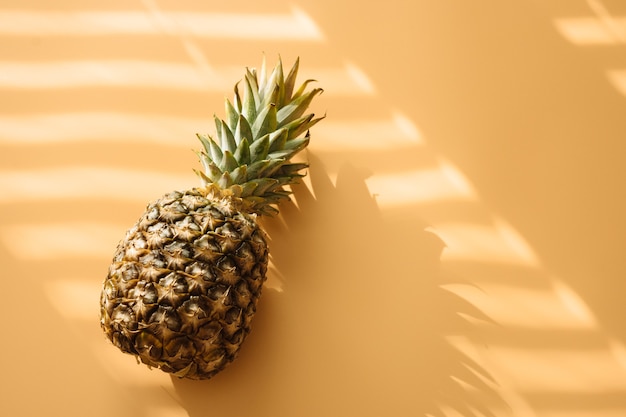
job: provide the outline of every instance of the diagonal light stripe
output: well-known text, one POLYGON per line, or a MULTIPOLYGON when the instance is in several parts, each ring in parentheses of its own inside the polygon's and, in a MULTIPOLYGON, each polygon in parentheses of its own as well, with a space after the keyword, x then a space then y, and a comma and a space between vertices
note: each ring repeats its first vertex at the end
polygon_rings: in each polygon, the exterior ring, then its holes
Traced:
POLYGON ((193 135, 197 132, 203 132, 207 129, 213 129, 213 122, 208 119, 179 117, 156 114, 135 114, 108 112, 70 112, 53 114, 32 114, 8 116, 0 116, 0 144, 22 145, 49 144, 63 142, 86 142, 98 140, 118 140, 126 142, 130 140, 134 143, 164 144, 170 146, 180 146, 186 148, 199 146, 199 142, 195 142, 193 135))
MULTIPOLYGON (((222 92, 232 90, 232 80, 242 79, 241 67, 211 67, 206 63, 199 65, 177 62, 138 60, 65 60, 63 61, 0 61, 0 88, 15 89, 50 89, 92 87, 100 86, 105 87, 148 88, 163 90, 204 91, 222 92)), ((349 63, 335 67, 319 67, 313 70, 318 74, 319 85, 332 95, 371 95, 375 93, 373 84, 357 67, 349 63)))
POLYGON ((616 365, 613 357, 607 349, 567 350, 555 349, 530 350, 522 348, 491 345, 489 349, 489 355, 493 364, 509 375, 517 388, 523 391, 565 393, 569 393, 573 395, 578 392, 583 393, 623 392, 626 386, 626 374, 622 372, 616 372, 616 365))
POLYGON ((185 189, 200 185, 200 181, 194 178, 193 174, 176 176, 155 172, 119 169, 104 167, 59 167, 61 168, 21 171, 0 171, 0 204, 70 198, 93 198, 147 202, 157 198, 168 191, 185 189))
POLYGON ((258 40, 280 39, 282 41, 322 41, 324 36, 313 20, 303 10, 293 7, 290 13, 218 13, 183 11, 160 12, 162 19, 147 11, 56 11, 6 10, 0 12, 0 35, 23 36, 91 36, 124 35, 139 35, 182 34, 205 38, 258 40))
POLYGON ((589 45, 609 45, 618 43, 619 39, 615 35, 601 20, 593 17, 586 17, 584 18, 560 18, 555 20, 554 23, 557 30, 565 39, 576 45, 584 46, 589 45))
MULTIPOLYGON (((208 118, 190 118, 156 114, 136 114, 109 112, 68 112, 51 114, 0 115, 0 145, 39 145, 74 142, 117 141, 177 146, 187 149, 200 147, 194 136, 196 132, 207 133, 214 132, 213 121, 208 118)), ((345 149, 366 150, 378 150, 391 149, 401 146, 422 146, 424 142, 418 129, 410 120, 400 113, 394 113, 388 118, 375 119, 327 120, 315 126, 315 150, 327 149, 337 152, 345 149)))
POLYGON ((540 267, 541 263, 537 255, 530 246, 517 231, 501 219, 494 217, 493 224, 489 225, 482 225, 470 223, 457 223, 437 224, 434 229, 446 244, 447 248, 442 258, 446 260, 468 260, 480 262, 515 264, 530 267, 540 267))
POLYGON ((354 95, 356 94, 372 96, 377 93, 375 87, 371 80, 363 70, 351 62, 344 62, 343 65, 332 67, 314 67, 309 69, 305 69, 299 73, 304 78, 311 78, 320 81, 318 85, 324 89, 325 94, 336 95, 354 95))
POLYGON ((607 29, 616 39, 618 41, 622 43, 626 42, 626 21, 623 17, 619 18, 613 16, 601 0, 586 0, 587 4, 602 23, 607 29))
POLYGON ((564 299, 564 291, 571 297, 573 293, 563 284, 558 284, 559 288, 547 285, 543 288, 527 288, 513 284, 505 275, 500 282, 478 282, 476 287, 465 285, 457 285, 450 288, 453 292, 469 302, 500 325, 510 328, 548 330, 593 330, 597 324, 593 315, 582 301, 575 298, 569 299, 564 299))
POLYGON ((112 256, 115 246, 124 235, 125 227, 115 224, 111 224, 84 222, 75 222, 71 223, 27 224, 5 225, 0 232, 0 239, 8 252, 12 254, 14 258, 25 261, 31 261, 54 260, 72 258, 108 258, 112 256))
POLYGON ((315 149, 320 150, 326 149, 337 152, 343 149, 366 150, 379 150, 392 149, 400 147, 425 145, 418 129, 409 118, 399 113, 393 113, 389 119, 375 119, 369 118, 342 120, 326 120, 315 127, 315 149))
MULTIPOLYGON (((44 282, 44 286, 48 299, 58 312, 63 316, 70 319, 89 320, 97 320, 99 314, 97 301, 101 290, 101 285, 76 279, 59 279, 44 282)), ((110 245, 110 241, 107 250, 112 254, 115 247, 110 245)), ((97 244, 98 248, 102 245, 97 244)), ((103 271, 103 275, 107 272, 103 271)))
POLYGON ((183 63, 136 60, 77 60, 75 61, 6 62, 0 62, 0 88, 22 89, 65 88, 72 88, 93 86, 168 89, 200 91, 223 91, 226 85, 220 78, 213 76, 205 76, 206 72, 196 66, 183 63))
POLYGON ((369 190, 377 197, 377 201, 381 207, 393 207, 418 203, 430 203, 436 201, 477 201, 477 195, 470 183, 454 166, 441 158, 437 166, 431 169, 421 169, 408 172, 404 171, 393 174, 375 175, 366 180, 369 190))
POLYGON ((623 95, 626 95, 626 69, 618 69, 616 70, 611 70, 607 71, 606 75, 609 81, 617 91, 623 95))

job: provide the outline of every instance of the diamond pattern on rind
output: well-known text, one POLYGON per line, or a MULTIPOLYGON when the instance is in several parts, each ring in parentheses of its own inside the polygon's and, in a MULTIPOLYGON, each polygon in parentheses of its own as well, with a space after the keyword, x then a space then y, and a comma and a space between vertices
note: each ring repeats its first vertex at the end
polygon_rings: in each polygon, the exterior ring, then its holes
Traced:
POLYGON ((234 212, 228 200, 213 202, 204 196, 202 190, 196 189, 186 192, 173 192, 150 204, 143 215, 127 233, 125 240, 119 244, 101 294, 101 325, 111 341, 123 351, 137 356, 142 362, 179 376, 195 379, 209 379, 235 358, 249 331, 267 269, 268 255, 266 237, 255 222, 256 216, 234 212))

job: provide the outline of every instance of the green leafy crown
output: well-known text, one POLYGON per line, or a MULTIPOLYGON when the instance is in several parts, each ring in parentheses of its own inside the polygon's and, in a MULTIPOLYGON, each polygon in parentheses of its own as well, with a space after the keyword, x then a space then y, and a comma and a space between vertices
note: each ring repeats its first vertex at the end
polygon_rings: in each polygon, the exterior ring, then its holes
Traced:
POLYGON ((314 80, 307 80, 296 90, 295 85, 299 64, 298 58, 285 78, 283 71, 281 59, 268 76, 264 59, 259 75, 255 69, 247 69, 244 78, 235 85, 233 102, 225 100, 225 120, 215 116, 216 136, 197 134, 204 150, 197 152, 204 171, 196 171, 206 186, 216 186, 223 190, 229 190, 236 196, 244 199, 252 211, 265 214, 277 212, 273 206, 291 194, 285 187, 305 175, 300 172, 307 167, 307 163, 291 163, 291 158, 308 145, 310 138, 309 128, 324 118, 305 113, 314 97, 322 92, 321 88, 308 89, 308 84, 314 80), (243 89, 243 98, 238 88, 241 82, 243 89))

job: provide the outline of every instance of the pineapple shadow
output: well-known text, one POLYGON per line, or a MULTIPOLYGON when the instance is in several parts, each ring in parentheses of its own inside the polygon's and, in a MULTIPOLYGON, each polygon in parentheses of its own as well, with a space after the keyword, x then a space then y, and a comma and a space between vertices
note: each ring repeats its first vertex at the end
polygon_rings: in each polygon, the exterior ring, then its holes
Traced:
POLYGON ((311 188, 301 183, 293 187, 294 202, 281 205, 281 215, 261 221, 270 238, 271 266, 268 281, 253 322, 253 328, 237 360, 209 381, 189 381, 172 377, 176 395, 191 417, 210 416, 353 416, 408 415, 444 417, 443 407, 455 409, 462 417, 494 416, 489 407, 501 403, 488 372, 448 342, 447 335, 473 331, 465 316, 488 321, 480 311, 463 299, 441 287, 439 260, 444 244, 436 235, 424 230, 427 224, 410 217, 407 222, 386 220, 367 187, 364 173, 350 165, 343 165, 334 185, 319 159, 309 152, 311 188))

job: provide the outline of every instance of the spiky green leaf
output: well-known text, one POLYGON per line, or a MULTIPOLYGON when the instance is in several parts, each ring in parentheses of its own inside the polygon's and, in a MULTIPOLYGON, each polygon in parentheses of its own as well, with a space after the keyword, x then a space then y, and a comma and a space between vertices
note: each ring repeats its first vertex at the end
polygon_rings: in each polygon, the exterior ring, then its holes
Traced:
POLYGON ((194 169, 194 172, 199 176, 201 180, 203 185, 206 186, 214 182, 210 180, 204 172, 194 169))
MULTIPOLYGON (((279 63, 275 67, 271 73, 265 87, 263 94, 266 95, 270 92, 270 89, 273 89, 275 85, 284 86, 284 78, 283 71, 282 62, 279 57, 279 63)), ((285 99, 284 88, 280 88, 277 95, 277 105, 282 106, 285 99)))
POLYGON ((230 188, 233 184, 233 182, 229 172, 224 172, 217 182, 217 184, 220 188, 225 189, 230 188))
POLYGON ((213 183, 217 183, 219 179, 222 175, 223 173, 215 162, 212 161, 208 163, 208 164, 205 168, 205 172, 207 176, 213 183))
POLYGON ((247 173, 247 166, 245 165, 241 165, 230 173, 231 181, 232 179, 233 184, 241 184, 246 182, 248 178, 247 173))
POLYGON ((242 110, 242 104, 240 95, 239 90, 239 82, 235 84, 234 89, 233 106, 238 114, 241 114, 242 110))
POLYGON ((263 100, 261 104, 262 109, 263 108, 271 104, 273 104, 276 106, 280 106, 279 96, 280 92, 281 89, 279 85, 275 84, 274 84, 272 90, 268 90, 268 93, 263 95, 263 100))
POLYGON ((273 175, 286 161, 285 159, 275 158, 268 158, 267 163, 263 167, 263 169, 258 173, 263 177, 272 177, 273 175))
POLYGON ((246 138, 250 143, 253 139, 251 127, 247 119, 242 115, 240 115, 237 126, 236 131, 235 129, 234 139, 237 144, 241 142, 242 139, 246 138))
POLYGON ((249 164, 252 162, 251 159, 250 148, 248 140, 244 137, 240 142, 234 154, 234 157, 237 161, 239 165, 249 164))
MULTIPOLYGON (((288 100, 292 98, 293 91, 299 68, 299 58, 297 58, 295 62, 287 76, 284 83, 284 93, 283 100, 288 100)), ((281 106, 287 103, 283 102, 285 101, 281 101, 281 106)))
POLYGON ((305 148, 308 144, 310 140, 310 135, 306 135, 306 136, 294 139, 287 141, 284 147, 285 150, 289 150, 298 152, 299 151, 305 148))
POLYGON ((251 84, 250 78, 247 75, 244 79, 244 93, 242 107, 242 115, 250 121, 254 121, 256 117, 257 105, 255 98, 254 90, 251 84))
POLYGON ((222 126, 222 120, 215 114, 213 115, 216 131, 216 136, 219 137, 221 136, 222 126))
POLYGON ((270 103, 258 113, 257 117, 255 121, 251 126, 252 138, 254 140, 268 133, 275 131, 277 126, 277 115, 276 106, 272 103, 270 103))
POLYGON ((251 162, 255 162, 260 161, 266 159, 269 151, 269 141, 270 135, 268 134, 255 141, 250 145, 250 158, 251 162))
POLYGON ((222 152, 228 150, 226 151, 234 152, 237 146, 235 139, 230 129, 222 120, 217 117, 215 117, 216 128, 220 142, 222 152))
POLYGON ((261 100, 257 77, 255 69, 249 70, 251 69, 246 68, 246 73, 245 77, 249 84, 251 88, 251 92, 254 99, 254 103, 255 109, 261 108, 261 100))
POLYGON ((290 122, 302 116, 302 115, 306 110, 315 96, 323 91, 321 88, 316 88, 307 93, 300 96, 280 109, 277 113, 277 117, 279 126, 290 122))
POLYGON ((264 60, 259 73, 253 69, 247 69, 241 81, 234 86, 232 102, 225 99, 225 116, 223 120, 215 117, 216 135, 197 135, 203 146, 203 152, 197 152, 204 172, 198 174, 205 185, 211 183, 223 188, 229 188, 234 195, 246 199, 248 208, 261 213, 272 213, 277 210, 269 206, 288 198, 290 185, 304 175, 305 163, 291 163, 290 159, 309 144, 309 129, 324 118, 315 118, 313 114, 306 114, 307 108, 313 99, 323 91, 319 88, 310 89, 309 84, 314 80, 307 80, 295 91, 299 65, 298 58, 287 74, 283 72, 282 62, 279 57, 279 62, 269 74, 264 60))
POLYGON ((225 111, 226 117, 225 119, 227 124, 231 130, 235 129, 238 121, 239 115, 239 114, 231 102, 227 99, 225 101, 225 111))
POLYGON ((253 195, 254 191, 258 185, 257 183, 249 181, 246 182, 241 184, 242 187, 241 196, 245 198, 246 197, 253 195))
POLYGON ((278 180, 271 178, 261 178, 256 180, 252 181, 258 184, 257 185, 252 195, 259 196, 264 196, 265 192, 269 190, 273 187, 279 184, 278 180))
POLYGON ((269 139, 269 152, 274 152, 279 150, 284 147, 289 135, 288 129, 280 129, 270 134, 269 139))
POLYGON ((279 213, 278 209, 273 207, 272 206, 267 204, 262 204, 258 209, 260 214, 266 215, 269 216, 273 216, 279 213))
POLYGON ((243 190, 243 186, 242 188, 241 184, 234 183, 234 184, 229 187, 229 188, 235 198, 236 197, 241 198, 242 196, 243 190))
POLYGON ((277 159, 275 160, 287 160, 294 156, 297 151, 295 151, 287 149, 283 149, 278 151, 272 152, 268 154, 268 158, 271 160, 277 159))
POLYGON ((294 100, 302 96, 306 90, 306 89, 311 82, 317 82, 317 80, 313 79, 309 79, 305 81, 304 81, 299 88, 292 96, 292 100, 294 100))
POLYGON ((195 152, 199 159, 203 168, 203 169, 207 170, 210 163, 212 162, 210 158, 203 152, 197 151, 195 152))
POLYGON ((298 177, 303 176, 299 172, 309 167, 308 163, 290 163, 288 164, 283 164, 280 168, 279 175, 287 177, 298 177))
POLYGON ((228 151, 224 151, 222 160, 220 161, 219 166, 220 170, 225 173, 234 171, 239 165, 237 161, 232 152, 228 151))
POLYGON ((273 172, 280 168, 280 166, 286 161, 277 159, 273 160, 268 159, 264 160, 255 162, 248 166, 248 177, 252 179, 255 178, 261 178, 271 176, 273 172))
POLYGON ((290 126, 293 122, 293 126, 289 130, 289 135, 288 140, 295 138, 306 132, 313 126, 326 117, 325 115, 314 119, 313 120, 314 114, 310 114, 306 116, 298 119, 288 124, 290 126))
POLYGON ((200 140, 202 144, 206 154, 211 160, 216 161, 221 160, 222 156, 222 152, 219 146, 215 142, 211 136, 205 135, 197 134, 198 139, 200 140))

